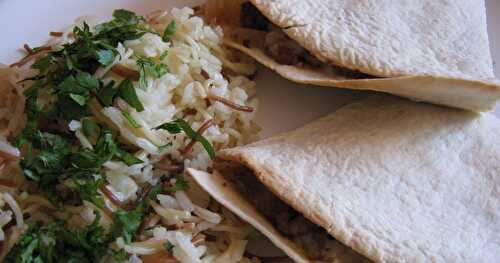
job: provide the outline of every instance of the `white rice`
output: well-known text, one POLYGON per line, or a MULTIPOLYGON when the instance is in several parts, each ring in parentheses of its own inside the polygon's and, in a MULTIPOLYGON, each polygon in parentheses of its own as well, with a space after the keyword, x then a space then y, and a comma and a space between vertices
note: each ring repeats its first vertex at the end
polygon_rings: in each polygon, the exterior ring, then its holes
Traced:
MULTIPOLYGON (((124 78, 111 72, 112 67, 118 64, 137 70, 137 55, 156 58, 168 52, 161 62, 168 66, 169 72, 159 78, 147 77, 147 87, 142 89, 134 82, 138 97, 145 110, 139 113, 124 101, 118 98, 113 105, 103 108, 100 112, 119 132, 120 139, 141 149, 133 154, 144 163, 129 166, 117 161, 108 161, 103 166, 103 174, 109 190, 119 202, 127 203, 138 199, 142 188, 147 184, 156 185, 164 175, 171 176, 172 172, 155 168, 156 163, 166 161, 205 171, 212 166, 212 161, 205 148, 196 142, 188 153, 182 152, 191 140, 184 133, 176 134, 154 129, 160 125, 182 118, 196 131, 208 121, 215 123, 201 134, 218 150, 245 144, 255 140, 259 129, 253 121, 258 106, 254 82, 243 76, 228 76, 223 73, 224 62, 227 58, 221 56, 222 28, 206 26, 201 18, 192 16, 194 11, 190 8, 174 9, 169 14, 165 13, 155 19, 159 23, 153 26, 163 30, 172 20, 176 22, 176 31, 169 43, 165 43, 158 35, 147 33, 138 39, 119 44, 117 50, 119 54, 111 65, 97 69, 96 76, 106 84, 112 81, 120 83, 124 78), (235 110, 222 103, 213 101, 207 103, 209 94, 221 97, 239 105, 253 107, 254 111, 250 113, 235 110), (137 128, 132 127, 122 113, 128 112, 141 127, 137 128)), ((189 190, 156 196, 149 204, 161 219, 160 224, 145 234, 155 245, 160 241, 172 244, 172 255, 181 262, 237 262, 242 259, 246 242, 244 238, 247 228, 241 229, 241 223, 228 218, 213 210, 209 196, 193 183, 190 178, 185 178, 191 183, 189 190), (200 231, 212 230, 218 239, 217 243, 221 243, 220 235, 229 234, 231 242, 222 247, 208 241, 206 245, 193 244, 193 240, 200 231), (162 226, 177 227, 177 230, 168 230, 162 226)), ((0 121, 17 111, 16 123, 8 122, 0 127, 0 133, 7 135, 15 134, 22 125, 24 107, 23 94, 12 89, 12 99, 0 103, 0 121)), ((138 256, 153 254, 165 249, 163 245, 158 247, 147 242, 126 244, 121 237, 113 244, 131 254, 127 262, 142 262, 138 256)), ((12 211, 0 211, 0 242, 5 237, 1 227, 15 218, 18 226, 24 225, 21 209, 9 194, 5 193, 0 199, 8 203, 12 211)), ((72 225, 82 226, 91 223, 95 217, 96 206, 86 203, 80 207, 67 208, 73 214, 68 221, 72 225)), ((82 130, 82 125, 79 120, 72 120, 68 126, 83 147, 92 149, 92 145, 82 130)), ((63 32, 63 37, 52 41, 51 45, 59 47, 64 43, 73 41, 68 31, 63 32)), ((12 155, 19 156, 19 152, 2 144, 4 140, 0 136, 0 148, 12 151, 12 155)), ((106 198, 106 206, 113 212, 118 207, 106 198)), ((111 219, 105 216, 100 220, 109 227, 111 219)), ((239 64, 248 71, 249 65, 239 64)), ((26 70, 23 74, 32 74, 31 70, 26 70)))

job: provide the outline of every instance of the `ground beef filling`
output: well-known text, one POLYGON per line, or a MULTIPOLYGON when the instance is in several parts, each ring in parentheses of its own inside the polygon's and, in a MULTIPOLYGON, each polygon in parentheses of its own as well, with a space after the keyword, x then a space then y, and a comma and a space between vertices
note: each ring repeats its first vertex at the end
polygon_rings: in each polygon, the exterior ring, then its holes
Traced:
POLYGON ((237 167, 226 163, 227 166, 221 169, 221 165, 216 165, 223 175, 236 186, 238 191, 257 208, 260 213, 275 226, 280 233, 297 244, 303 249, 307 257, 312 261, 327 262, 334 262, 339 256, 336 252, 343 250, 335 249, 343 245, 326 232, 324 229, 316 225, 279 199, 260 182, 250 170, 244 167, 237 167))
MULTIPOLYGON (((341 75, 347 78, 353 79, 374 78, 372 76, 359 72, 321 62, 307 50, 286 35, 283 30, 275 26, 254 6, 248 2, 243 3, 241 8, 240 25, 242 28, 255 30, 265 32, 264 39, 263 48, 266 54, 272 58, 277 62, 284 65, 289 65, 302 67, 306 66, 319 69, 329 70, 338 75, 341 75)), ((247 48, 249 42, 247 42, 247 48)))

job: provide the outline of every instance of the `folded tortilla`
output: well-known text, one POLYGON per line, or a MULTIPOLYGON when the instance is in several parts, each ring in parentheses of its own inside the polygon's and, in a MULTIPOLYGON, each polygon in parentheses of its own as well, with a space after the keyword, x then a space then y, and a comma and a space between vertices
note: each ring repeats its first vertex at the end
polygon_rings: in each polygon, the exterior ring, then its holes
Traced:
POLYGON ((466 111, 413 102, 393 97, 373 97, 344 107, 332 114, 294 131, 280 135, 249 145, 219 152, 219 164, 213 174, 189 170, 193 176, 213 197, 259 230, 297 262, 359 262, 365 260, 380 262, 499 262, 500 256, 500 120, 491 114, 477 114, 466 111), (322 231, 332 236, 325 239, 322 231), (320 226, 321 231, 311 226, 320 226))
MULTIPOLYGON (((500 96, 499 82, 494 76, 487 32, 484 0, 431 0, 409 1, 375 0, 249 0, 259 11, 247 7, 241 12, 233 12, 242 17, 237 29, 225 30, 227 46, 240 50, 290 80, 301 83, 344 88, 376 91, 389 93, 419 101, 423 101, 476 111, 491 111, 500 96)), ((229 15, 225 14, 216 21, 224 23, 229 15)), ((235 8, 233 3, 226 8, 235 8)))

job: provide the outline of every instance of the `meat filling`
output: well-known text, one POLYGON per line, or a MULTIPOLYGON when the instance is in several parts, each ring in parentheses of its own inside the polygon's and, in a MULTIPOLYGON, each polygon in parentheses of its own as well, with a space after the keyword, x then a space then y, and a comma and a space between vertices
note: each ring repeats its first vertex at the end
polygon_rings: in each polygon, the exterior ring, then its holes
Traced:
POLYGON ((361 72, 355 71, 325 63, 319 60, 309 52, 285 34, 282 29, 275 26, 254 6, 248 2, 244 2, 241 7, 240 26, 245 29, 250 29, 264 32, 265 34, 263 47, 266 54, 272 58, 277 62, 284 65, 301 66, 306 66, 319 69, 329 70, 338 75, 341 75, 353 79, 372 78, 374 77, 361 72))
POLYGON ((222 164, 218 163, 217 168, 229 180, 236 186, 238 191, 248 200, 252 203, 261 214, 274 225, 281 234, 293 241, 301 247, 310 260, 320 262, 335 262, 336 259, 346 255, 338 255, 339 251, 346 251, 345 254, 352 254, 364 261, 362 257, 349 249, 337 249, 344 246, 323 229, 310 221, 291 207, 286 204, 277 197, 262 184, 249 169, 227 163, 222 164))

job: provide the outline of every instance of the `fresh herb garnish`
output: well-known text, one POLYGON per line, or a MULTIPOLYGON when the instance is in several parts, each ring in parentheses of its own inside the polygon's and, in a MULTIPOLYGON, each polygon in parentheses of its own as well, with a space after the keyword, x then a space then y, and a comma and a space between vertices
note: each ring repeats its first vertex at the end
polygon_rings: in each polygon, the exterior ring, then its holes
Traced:
POLYGON ((105 40, 102 42, 110 46, 115 47, 118 43, 139 38, 146 33, 150 33, 157 34, 156 32, 148 27, 143 17, 139 16, 132 12, 127 10, 120 9, 114 11, 113 16, 114 19, 108 22, 96 26, 96 38, 105 40))
POLYGON ((200 134, 193 130, 187 122, 181 119, 177 120, 163 124, 154 129, 163 129, 167 131, 172 134, 177 134, 183 131, 191 139, 195 141, 200 142, 211 158, 215 158, 215 151, 213 147, 209 141, 204 137, 200 134))
POLYGON ((171 242, 167 241, 164 244, 165 249, 170 253, 174 252, 173 251, 174 246, 175 247, 171 242))
POLYGON ((36 61, 31 67, 40 71, 38 75, 31 78, 35 80, 34 88, 30 88, 30 95, 27 99, 36 104, 39 89, 46 89, 54 98, 50 103, 54 104, 39 109, 39 116, 45 116, 49 109, 56 113, 52 118, 57 118, 61 117, 66 120, 79 119, 89 115, 86 105, 92 96, 98 96, 105 106, 110 106, 116 93, 112 88, 113 85, 107 86, 101 91, 101 82, 93 76, 98 67, 110 65, 118 54, 116 47, 118 43, 139 38, 147 32, 155 33, 147 25, 144 18, 126 10, 116 10, 113 14, 113 20, 99 25, 92 31, 85 22, 82 27, 75 27, 73 31, 76 40, 71 43, 64 44, 62 49, 50 52, 36 61))
POLYGON ((172 20, 167 26, 164 31, 162 39, 165 42, 170 42, 172 37, 175 33, 176 29, 176 24, 175 20, 172 20))
POLYGON ((138 129, 136 128, 140 128, 142 127, 130 114, 130 113, 123 111, 122 114, 123 116, 132 127, 138 129))
POLYGON ((118 149, 116 153, 117 157, 127 165, 130 166, 143 163, 144 162, 128 152, 121 149, 118 149))
POLYGON ((170 143, 168 143, 164 145, 158 146, 158 151, 159 153, 163 153, 165 150, 172 146, 172 145, 171 141, 170 143))
POLYGON ((145 111, 144 110, 144 108, 138 97, 134 87, 131 80, 128 78, 121 82, 118 89, 119 89, 119 94, 118 94, 122 99, 139 112, 145 111))
POLYGON ((148 84, 147 79, 147 75, 152 76, 156 78, 159 78, 169 72, 169 68, 166 64, 160 63, 159 64, 155 63, 153 59, 139 56, 137 60, 137 64, 139 68, 139 87, 144 90, 146 89, 148 84))
POLYGON ((182 128, 180 127, 176 121, 171 122, 165 123, 155 128, 156 129, 162 129, 167 131, 171 134, 177 134, 182 132, 182 128))
POLYGON ((111 81, 101 89, 100 90, 97 97, 98 97, 99 101, 103 104, 103 106, 107 107, 112 105, 115 97, 119 91, 119 89, 114 87, 115 85, 115 81, 111 81))
POLYGON ((89 225, 81 230, 69 228, 63 221, 57 221, 46 226, 37 223, 30 226, 26 232, 22 235, 20 240, 9 253, 6 258, 6 262, 26 263, 51 262, 99 262, 107 252, 107 247, 111 240, 107 239, 104 230, 99 224, 100 214, 97 212, 94 221, 89 225))
POLYGON ((71 99, 72 99, 81 106, 85 106, 87 101, 87 98, 85 96, 77 94, 71 93, 69 95, 71 99))
POLYGON ((167 57, 169 52, 167 51, 169 50, 166 50, 162 52, 159 57, 159 60, 162 61, 167 57))
POLYGON ((56 190, 56 186, 63 180, 68 179, 72 180, 74 187, 72 190, 83 200, 89 201, 101 207, 102 203, 99 198, 97 190, 102 181, 97 175, 100 173, 100 168, 105 162, 115 158, 119 159, 129 166, 143 162, 131 154, 120 148, 114 140, 110 130, 106 128, 102 128, 89 120, 82 120, 84 132, 96 136, 98 132, 100 136, 97 140, 93 150, 84 148, 72 151, 68 140, 62 136, 53 134, 30 129, 30 125, 26 128, 18 139, 18 146, 27 148, 25 157, 21 162, 21 166, 26 177, 38 183, 40 187, 52 200, 56 201, 60 198, 56 190))
POLYGON ((115 260, 119 262, 123 262, 127 260, 128 258, 128 254, 125 250, 121 249, 116 251, 115 250, 111 250, 112 255, 115 260))
POLYGON ((96 51, 97 58, 99 63, 102 65, 107 66, 111 64, 114 60, 115 56, 113 51, 112 50, 104 49, 100 49, 96 51))
POLYGON ((99 195, 98 191, 99 187, 105 182, 101 179, 95 180, 81 180, 81 181, 75 178, 73 178, 73 182, 75 185, 75 192, 78 194, 81 199, 92 203, 101 209, 104 208, 104 199, 99 195))
POLYGON ((147 198, 151 200, 155 200, 157 195, 163 193, 163 186, 162 184, 158 184, 154 186, 153 186, 149 192, 147 196, 147 198))
POLYGON ((131 211, 127 211, 119 210, 115 213, 114 224, 111 230, 111 235, 115 237, 122 237, 127 244, 132 242, 133 238, 140 226, 144 215, 144 205, 140 203, 135 209, 131 211))
MULTIPOLYGON (((111 106, 117 95, 138 111, 144 110, 131 81, 126 79, 116 87, 113 80, 106 85, 95 76, 98 69, 112 64, 119 54, 116 48, 123 41, 138 39, 146 33, 157 34, 147 24, 144 18, 126 10, 116 10, 111 21, 98 25, 92 30, 86 23, 73 29, 74 41, 48 53, 34 62, 32 68, 38 70, 38 74, 23 81, 31 80, 32 84, 25 90, 27 119, 26 126, 16 140, 17 145, 24 150, 21 165, 25 177, 37 184, 39 188, 49 199, 57 204, 70 199, 76 205, 88 200, 99 208, 104 208, 104 201, 98 190, 104 183, 101 169, 104 163, 111 160, 121 161, 130 166, 144 162, 122 148, 107 126, 97 123, 92 117, 88 106, 89 101, 97 99, 105 106, 111 106), (77 147, 75 135, 66 129, 68 121, 79 120, 82 124, 82 131, 91 144, 91 148, 77 147)), ((6 262, 98 262, 109 252, 108 245, 121 235, 129 243, 137 231, 145 211, 146 202, 142 202, 132 212, 117 211, 116 220, 109 233, 99 226, 100 215, 96 214, 95 222, 82 229, 72 229, 61 220, 47 225, 34 224, 23 234, 20 241, 11 251, 7 257, 6 262)), ((145 73, 155 77, 160 77, 168 71, 166 65, 153 63, 144 66, 145 73)), ((128 255, 122 250, 112 254, 117 259, 125 259, 128 255)))
POLYGON ((97 123, 92 120, 88 118, 86 118, 82 120, 82 130, 84 134, 87 138, 92 144, 96 144, 99 137, 100 137, 101 133, 101 128, 97 123))

